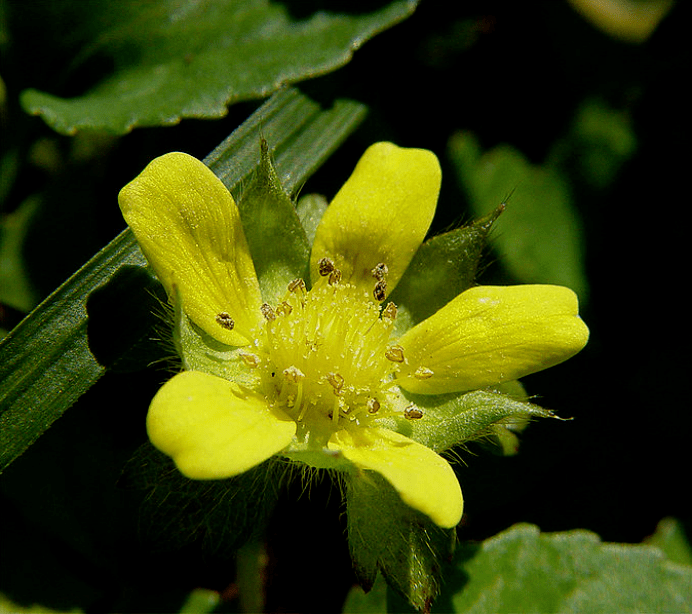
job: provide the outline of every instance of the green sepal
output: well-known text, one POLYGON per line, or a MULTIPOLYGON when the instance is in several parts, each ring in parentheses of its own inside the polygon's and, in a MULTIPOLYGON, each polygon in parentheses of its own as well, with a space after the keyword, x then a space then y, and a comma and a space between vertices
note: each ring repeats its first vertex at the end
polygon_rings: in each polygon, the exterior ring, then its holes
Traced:
POLYGON ((539 407, 494 390, 481 390, 460 394, 432 395, 416 395, 403 391, 405 399, 423 411, 423 417, 419 419, 387 418, 382 420, 383 425, 408 437, 436 451, 441 452, 459 444, 492 436, 498 428, 505 428, 513 424, 522 425, 528 419, 540 417, 555 417, 551 411, 539 407))
POLYGON ((317 470, 335 470, 341 473, 348 472, 353 470, 353 464, 338 453, 331 451, 324 447, 315 447, 310 445, 306 440, 302 442, 293 443, 286 449, 281 452, 281 456, 289 460, 317 470))
MULTIPOLYGON (((490 452, 497 455, 510 456, 518 454, 520 441, 518 435, 529 425, 530 417, 513 416, 510 420, 495 423, 490 426, 489 433, 480 443, 490 452)), ((527 402, 529 397, 520 381, 516 380, 502 383, 494 387, 495 391, 507 395, 516 401, 527 402)))
POLYGON ((297 422, 297 430, 292 442, 281 452, 281 456, 304 466, 319 470, 333 470, 343 473, 354 472, 355 466, 339 451, 328 449, 329 438, 334 433, 331 419, 325 418, 324 421, 313 420, 308 427, 303 421, 297 422))
POLYGON ((299 198, 296 206, 299 217, 308 239, 311 246, 313 243, 317 227, 328 206, 328 202, 326 198, 319 194, 308 194, 299 198))
POLYGON ((371 589, 380 570, 389 584, 415 607, 423 611, 429 611, 430 605, 440 591, 440 583, 444 564, 452 559, 456 539, 455 530, 440 528, 424 515, 404 504, 394 489, 376 472, 363 471, 346 476, 348 540, 357 579, 366 592, 371 589))
POLYGON ((421 245, 390 298, 398 307, 395 331, 400 334, 427 318, 461 293, 473 285, 482 253, 486 245, 488 235, 494 222, 504 209, 498 206, 494 211, 466 226, 431 238, 421 245))
POLYGON ((263 299, 267 303, 275 305, 282 300, 287 290, 287 284, 294 279, 307 276, 310 246, 292 200, 283 188, 272 163, 268 143, 262 138, 260 164, 251 182, 243 192, 238 204, 245 234, 258 278, 263 299))

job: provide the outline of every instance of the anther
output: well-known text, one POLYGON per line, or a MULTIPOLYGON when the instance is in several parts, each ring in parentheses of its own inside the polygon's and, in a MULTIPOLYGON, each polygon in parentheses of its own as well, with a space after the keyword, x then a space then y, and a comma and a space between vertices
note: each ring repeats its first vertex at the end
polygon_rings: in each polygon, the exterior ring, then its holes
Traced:
POLYGON ((283 370, 283 375, 285 380, 291 383, 298 383, 305 379, 305 374, 296 367, 294 366, 290 366, 283 370))
POLYGON ((388 266, 384 263, 378 263, 371 271, 371 273, 376 280, 380 281, 384 281, 386 276, 388 273, 388 266))
POLYGON ((411 420, 415 420, 419 419, 423 417, 423 411, 413 404, 409 406, 404 410, 404 418, 411 420))
POLYGON ((423 380, 431 378, 435 374, 431 369, 421 366, 419 366, 413 374, 415 378, 423 380))
POLYGON ((287 316, 291 314, 293 308, 288 302, 284 301, 278 305, 276 309, 276 314, 282 316, 287 316))
POLYGON ((334 388, 334 393, 338 395, 341 391, 343 387, 344 383, 344 378, 340 374, 331 372, 326 375, 327 382, 334 388))
POLYGON ((268 303, 263 303, 260 308, 262 314, 266 320, 270 322, 276 320, 276 315, 272 307, 268 303))
POLYGON ((388 348, 385 352, 385 357, 389 360, 393 362, 402 363, 405 361, 404 352, 403 348, 399 345, 395 345, 388 348))
POLYGON ((245 363, 248 367, 253 368, 257 368, 261 361, 260 357, 253 353, 239 352, 240 357, 245 363))
POLYGON ((375 299, 379 302, 383 301, 386 296, 386 291, 387 285, 386 280, 382 279, 377 282, 373 291, 373 295, 375 299))
POLYGON ((318 262, 318 271, 321 276, 326 276, 333 272, 336 268, 333 261, 326 257, 322 257, 318 262))
POLYGON ((226 312, 222 312, 217 314, 215 319, 217 323, 223 328, 227 330, 233 330, 235 323, 231 316, 226 312))
POLYGON ((291 281, 288 285, 288 290, 293 293, 299 290, 305 291, 306 287, 304 280, 302 278, 298 278, 291 281))
POLYGON ((334 268, 329 274, 329 276, 328 281, 329 285, 334 285, 338 284, 341 280, 342 276, 341 270, 334 268))
POLYGON ((382 313, 382 317, 392 320, 392 321, 396 319, 397 313, 397 307, 393 302, 389 302, 383 310, 382 313))
POLYGON ((380 408, 380 404, 378 400, 374 398, 370 398, 367 402, 367 409, 368 413, 373 414, 377 413, 378 412, 380 408))

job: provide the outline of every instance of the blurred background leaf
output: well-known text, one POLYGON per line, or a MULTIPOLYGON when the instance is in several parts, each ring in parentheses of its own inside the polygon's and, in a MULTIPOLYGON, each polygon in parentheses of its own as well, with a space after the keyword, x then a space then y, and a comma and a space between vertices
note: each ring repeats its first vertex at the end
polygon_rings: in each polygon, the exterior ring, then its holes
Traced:
POLYGON ((220 597, 217 592, 204 589, 197 589, 191 592, 180 610, 180 614, 207 614, 214 611, 220 602, 220 597))
POLYGON ((633 43, 642 43, 652 34, 660 22, 674 6, 675 0, 569 0, 575 9, 598 28, 612 37, 633 43))
POLYGON ((14 212, 0 220, 0 303, 27 313, 36 303, 33 289, 29 283, 24 268, 24 262, 22 256, 22 250, 30 220, 35 214, 38 208, 37 198, 29 198, 14 212))
POLYGON ((679 520, 674 518, 664 518, 659 523, 653 535, 645 540, 645 542, 660 549, 670 561, 681 565, 692 566, 692 550, 685 534, 684 528, 679 520))
POLYGON ((565 135, 555 141, 547 157, 547 165, 570 177, 574 183, 582 183, 592 189, 604 190, 614 182, 623 166, 637 151, 637 138, 634 132, 631 118, 626 111, 612 107, 599 98, 587 98, 579 106, 565 135))
POLYGON ((467 192, 472 209, 477 217, 489 214, 501 203, 507 203, 507 209, 496 223, 495 243, 502 261, 506 265, 513 277, 525 283, 551 283, 570 287, 585 301, 587 286, 582 248, 581 223, 573 206, 569 188, 564 179, 552 169, 531 165, 520 152, 510 146, 499 146, 481 155, 474 137, 469 134, 457 133, 450 141, 450 156, 455 163, 459 178, 467 192))
MULTIPOLYGON (((397 0, 372 13, 352 15, 320 12, 307 19, 295 20, 282 4, 265 0, 168 0, 164 2, 146 3, 118 0, 113 2, 90 4, 97 13, 80 20, 86 38, 70 69, 75 70, 86 63, 98 61, 112 65, 112 71, 82 94, 62 97, 30 88, 21 95, 22 104, 26 112, 42 116, 57 132, 68 134, 84 129, 124 133, 135 127, 176 124, 184 117, 217 118, 226 115, 228 105, 241 100, 265 97, 284 85, 326 73, 347 63, 355 50, 371 37, 409 16, 417 6, 415 0, 397 0)), ((22 19, 21 8, 15 18, 22 19)))

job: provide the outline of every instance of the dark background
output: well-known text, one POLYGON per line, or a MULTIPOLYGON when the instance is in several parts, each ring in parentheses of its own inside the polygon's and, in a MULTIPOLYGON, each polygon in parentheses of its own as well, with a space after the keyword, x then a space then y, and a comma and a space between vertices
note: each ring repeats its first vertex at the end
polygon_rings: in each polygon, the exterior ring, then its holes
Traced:
MULTIPOLYGON (((471 447, 457 467, 467 506, 458 532, 460 540, 482 540, 518 522, 536 523, 544 532, 588 528, 607 541, 639 542, 651 534, 662 517, 675 516, 690 530, 689 477, 690 404, 685 399, 689 339, 688 254, 683 252, 689 196, 684 186, 689 98, 679 87, 689 69, 680 10, 674 8, 650 39, 639 46, 614 40, 594 28, 562 2, 434 2, 423 2, 410 19, 366 43, 344 69, 301 85, 304 92, 327 103, 335 96, 357 99, 369 106, 369 118, 303 189, 333 195, 368 144, 382 139, 434 150, 443 161, 443 188, 434 231, 471 216, 445 156, 449 136, 459 129, 474 131, 484 149, 509 142, 537 164, 567 129, 581 101, 595 96, 629 115, 639 146, 612 183, 596 191, 572 177, 576 203, 582 217, 590 294, 582 315, 592 331, 588 348, 564 365, 524 379, 527 391, 571 421, 533 423, 523 436, 520 455, 504 459, 471 447)), ((170 552, 148 538, 140 512, 142 494, 121 477, 124 465, 145 438, 144 423, 148 401, 168 374, 152 369, 133 373, 109 373, 2 475, 2 542, 0 590, 20 603, 37 602, 57 608, 79 607, 91 612, 175 610, 192 587, 227 590, 234 578, 233 556, 204 548, 194 534, 170 552)), ((176 127, 137 130, 121 138, 105 138, 99 156, 76 157, 74 139, 54 134, 40 119, 23 116, 15 101, 19 91, 31 86, 61 94, 87 84, 102 67, 68 78, 52 73, 42 53, 57 43, 39 36, 47 24, 20 22, 10 9, 2 70, 11 121, 5 121, 3 142, 20 143, 22 166, 3 206, 9 212, 38 187, 49 196, 27 239, 27 260, 38 297, 45 296, 124 227, 116 203, 117 191, 153 157, 175 148, 203 158, 259 105, 259 101, 237 104, 219 121, 186 120, 176 127), (64 159, 57 165, 35 164, 37 142, 64 159)), ((352 581, 338 491, 325 482, 313 488, 309 501, 299 483, 285 490, 268 532, 268 608, 274 611, 322 611, 339 605, 352 581)), ((507 280, 500 253, 489 252, 483 281, 507 280)), ((298 18, 324 5, 295 2, 290 8, 298 18)), ((7 311, 2 326, 11 327, 22 314, 7 311)))

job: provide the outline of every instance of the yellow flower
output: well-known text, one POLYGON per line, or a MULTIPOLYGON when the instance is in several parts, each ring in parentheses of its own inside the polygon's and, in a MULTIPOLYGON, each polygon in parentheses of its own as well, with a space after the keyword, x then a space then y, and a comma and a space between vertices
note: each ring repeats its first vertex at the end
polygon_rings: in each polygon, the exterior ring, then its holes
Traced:
POLYGON ((119 194, 121 211, 179 312, 184 370, 167 382, 153 399, 146 421, 150 442, 173 459, 183 474, 194 479, 220 479, 240 474, 276 454, 317 467, 356 473, 375 471, 389 481, 404 502, 444 528, 454 527, 462 516, 463 501, 460 486, 448 462, 436 452, 391 428, 395 417, 417 422, 426 420, 424 404, 413 405, 404 394, 435 395, 475 390, 512 380, 559 363, 578 352, 585 345, 589 332, 577 314, 577 298, 571 290, 556 286, 476 287, 466 290, 427 319, 398 334, 396 325, 397 307, 387 299, 420 247, 433 218, 441 180, 440 165, 432 152, 381 143, 371 146, 325 212, 314 237, 306 279, 286 277, 280 298, 265 303, 236 204, 224 185, 204 164, 183 153, 170 153, 155 160, 119 194))

